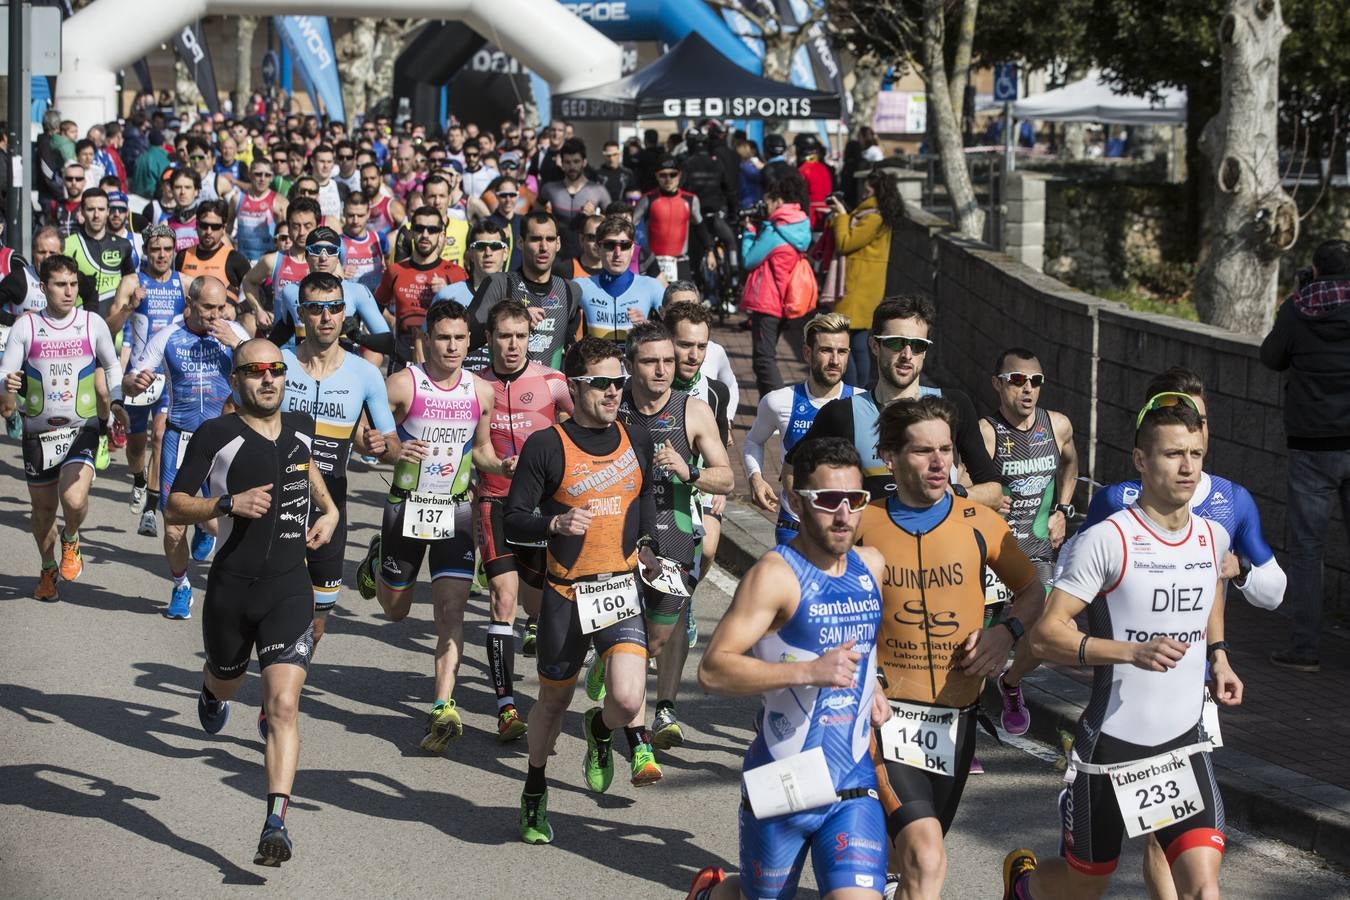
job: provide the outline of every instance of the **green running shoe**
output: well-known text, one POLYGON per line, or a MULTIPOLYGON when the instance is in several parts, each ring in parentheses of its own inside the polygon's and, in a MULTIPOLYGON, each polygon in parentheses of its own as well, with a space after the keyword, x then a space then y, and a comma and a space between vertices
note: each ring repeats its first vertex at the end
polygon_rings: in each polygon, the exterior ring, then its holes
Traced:
POLYGON ((375 568, 381 554, 381 539, 378 533, 371 539, 367 553, 358 567, 356 578, 356 586, 360 595, 367 600, 374 599, 377 592, 375 568))
POLYGON ((99 439, 95 460, 95 467, 97 471, 102 471, 107 469, 110 464, 110 456, 108 436, 103 434, 99 439))
POLYGON ((585 687, 586 694, 591 701, 598 703, 602 702, 606 694, 605 681, 605 672, 606 668, 604 659, 597 653, 587 672, 585 687))
POLYGON ((586 712, 583 718, 583 726, 587 744, 587 748, 583 763, 583 773, 588 787, 595 792, 604 793, 613 781, 612 740, 598 741, 592 734, 592 720, 602 712, 601 707, 594 707, 586 712))
POLYGON ((434 708, 428 715, 425 734, 420 743, 420 748, 426 752, 440 754, 451 741, 461 736, 463 731, 462 721, 452 699, 446 703, 434 708))
POLYGON ((637 745, 632 754, 631 765, 631 782, 634 787, 644 787, 654 784, 662 778, 663 773, 656 761, 652 747, 648 742, 642 742, 637 745))
POLYGON ((536 657, 537 635, 538 627, 536 622, 528 622, 526 626, 521 645, 521 652, 523 657, 536 657))
POLYGON ((553 831, 547 820, 547 802, 548 792, 546 788, 542 794, 534 795, 522 792, 518 825, 521 839, 528 844, 545 844, 552 843, 554 838, 553 831))

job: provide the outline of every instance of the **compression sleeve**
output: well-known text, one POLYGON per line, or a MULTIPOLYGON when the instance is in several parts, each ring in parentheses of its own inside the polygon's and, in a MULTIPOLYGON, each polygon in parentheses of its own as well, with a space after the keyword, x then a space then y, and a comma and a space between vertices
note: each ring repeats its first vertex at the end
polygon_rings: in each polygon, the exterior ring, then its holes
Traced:
POLYGON ((976 485, 999 481, 999 472, 991 460, 979 428, 979 420, 972 401, 963 391, 944 391, 942 396, 954 403, 957 408, 959 420, 954 438, 957 451, 972 484, 976 485))
POLYGON ((1252 568, 1244 585, 1239 588, 1250 604, 1262 609, 1273 610, 1281 604, 1287 587, 1287 576, 1274 557, 1263 564, 1252 568))
POLYGON ((563 447, 555 429, 547 428, 530 435, 520 452, 503 513, 504 532, 508 541, 516 543, 536 543, 549 539, 548 526, 551 516, 536 513, 542 500, 556 489, 563 479, 563 447))
POLYGON ((743 449, 743 464, 748 478, 756 474, 762 474, 764 449, 770 437, 777 431, 782 417, 777 408, 781 403, 785 395, 790 403, 790 389, 784 388, 770 392, 760 400, 754 422, 744 438, 743 449))
POLYGON ((387 328, 384 332, 379 334, 373 334, 362 332, 353 335, 351 339, 358 345, 378 353, 389 355, 396 355, 397 351, 393 335, 387 328))
POLYGON ((729 396, 727 418, 729 424, 733 422, 739 410, 739 385, 725 349, 721 344, 710 340, 704 368, 705 374, 723 383, 728 388, 729 396))
POLYGON ((1234 488, 1237 525, 1232 540, 1232 549, 1235 554, 1248 560, 1252 566, 1245 584, 1238 588, 1250 604, 1262 609, 1275 609, 1282 603, 1287 585, 1287 577, 1264 538, 1259 512, 1249 491, 1235 483, 1234 488))
POLYGON ((1067 593, 1086 603, 1092 603, 1102 592, 1115 586, 1121 576, 1125 562, 1125 549, 1123 532, 1112 522, 1102 522, 1090 528, 1079 532, 1075 540, 1071 558, 1065 563, 1064 570, 1055 580, 1054 587, 1067 593))
POLYGON ((378 369, 371 365, 360 367, 362 382, 365 398, 364 404, 372 426, 383 435, 395 431, 396 427, 389 404, 386 386, 378 369))

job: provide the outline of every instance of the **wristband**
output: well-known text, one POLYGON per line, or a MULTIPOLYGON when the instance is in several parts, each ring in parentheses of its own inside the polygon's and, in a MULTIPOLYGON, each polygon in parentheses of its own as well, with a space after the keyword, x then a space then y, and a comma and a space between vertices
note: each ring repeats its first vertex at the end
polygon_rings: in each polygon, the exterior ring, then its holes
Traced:
POLYGON ((1221 640, 1208 645, 1206 652, 1206 659, 1212 661, 1215 653, 1221 650, 1226 653, 1230 652, 1229 644, 1225 641, 1221 640))
POLYGON ((1086 661, 1085 657, 1088 641, 1090 636, 1085 635, 1080 643, 1078 654, 1078 662, 1080 666, 1086 666, 1086 661))

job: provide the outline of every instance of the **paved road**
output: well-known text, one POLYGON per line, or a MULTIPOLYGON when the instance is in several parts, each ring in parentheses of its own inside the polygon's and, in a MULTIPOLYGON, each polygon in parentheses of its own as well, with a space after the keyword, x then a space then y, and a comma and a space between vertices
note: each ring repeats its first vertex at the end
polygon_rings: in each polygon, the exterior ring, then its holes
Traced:
MULTIPOLYGON (((52 606, 30 600, 37 566, 15 444, 3 443, 0 454, 0 601, 0 882, 7 897, 227 896, 266 882, 313 897, 415 896, 439 889, 450 896, 682 896, 692 873, 709 862, 735 868, 737 777, 752 711, 751 701, 702 697, 693 686, 680 707, 690 741, 664 760, 666 780, 640 794, 619 778, 609 796, 594 798, 579 787, 581 700, 573 705, 550 773, 554 847, 528 847, 516 841, 515 816, 525 766, 523 744, 502 749, 492 737, 494 704, 484 664, 485 604, 474 599, 468 623, 469 648, 458 695, 468 733, 440 759, 416 750, 431 679, 430 605, 422 603, 404 623, 390 623, 352 591, 346 592, 318 654, 302 704, 303 762, 289 818, 298 855, 281 870, 255 868, 250 862, 264 811, 261 747, 253 724, 259 689, 252 678, 223 733, 213 738, 201 732, 194 713, 201 663, 199 619, 175 623, 160 617, 169 595, 158 541, 135 536, 120 465, 97 483, 84 539, 85 575, 52 606)), ((1054 803, 1059 777, 1044 747, 996 747, 985 741, 979 753, 992 773, 973 780, 952 838, 948 897, 997 897, 1002 856, 1015 844, 1051 851, 1056 843, 1054 803)), ((1350 879, 1285 846, 1237 835, 1223 877, 1227 897, 1350 897, 1350 879)), ((376 473, 354 474, 348 578, 376 523, 382 485, 376 473)), ((727 604, 735 582, 719 570, 696 598, 705 635, 727 604)), ((1118 896, 1141 896, 1136 851, 1122 863, 1118 896)), ((537 683, 530 665, 521 665, 520 696, 532 697, 537 683)), ((815 897, 808 872, 801 895, 815 897)), ((200 594, 205 567, 192 573, 200 594)))

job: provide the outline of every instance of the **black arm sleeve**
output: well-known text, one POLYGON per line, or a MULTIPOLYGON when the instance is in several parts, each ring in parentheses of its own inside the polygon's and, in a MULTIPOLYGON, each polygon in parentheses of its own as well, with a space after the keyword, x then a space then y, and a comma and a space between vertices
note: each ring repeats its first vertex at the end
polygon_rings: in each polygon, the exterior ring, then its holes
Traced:
POLYGON ((730 397, 729 387, 718 379, 709 379, 710 398, 713 402, 711 404, 721 440, 724 446, 728 445, 729 437, 729 420, 731 416, 729 409, 730 397))
POLYGON ((226 275, 229 282, 228 287, 238 292, 243 279, 252 267, 245 256, 236 250, 230 249, 226 264, 226 275))
POLYGON ((964 392, 944 390, 942 396, 952 402, 957 408, 958 420, 954 439, 957 451, 971 481, 975 485, 999 481, 999 473, 987 452, 979 426, 979 420, 972 402, 964 392))
POLYGON ((564 455, 561 441, 553 427, 535 432, 527 439, 520 452, 503 515, 504 532, 509 542, 535 543, 549 539, 548 526, 551 516, 535 513, 541 502, 555 490, 563 479, 564 455))
POLYGON ((650 435, 645 429, 629 426, 625 426, 636 455, 639 469, 643 474, 643 482, 639 497, 639 536, 652 536, 652 551, 659 556, 660 551, 657 527, 657 510, 654 489, 654 479, 650 477, 654 452, 650 435))
POLYGON ((273 326, 267 338, 277 346, 280 347, 286 344, 295 334, 294 322, 289 319, 284 319, 280 317, 276 317, 273 322, 273 326))
POLYGON ((853 440, 853 409, 851 399, 841 397, 827 403, 819 412, 807 432, 785 457, 785 463, 790 463, 797 447, 811 440, 827 437, 836 437, 853 440))
POLYGON ((360 346, 382 354, 397 355, 396 345, 392 330, 381 334, 375 335, 364 332, 358 332, 352 336, 352 341, 360 346))

